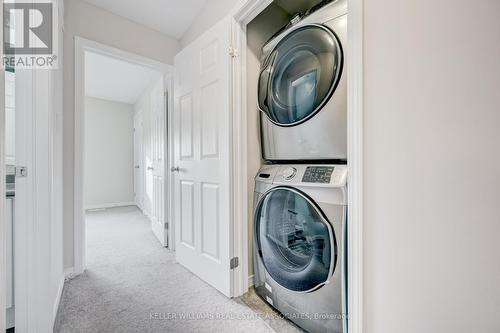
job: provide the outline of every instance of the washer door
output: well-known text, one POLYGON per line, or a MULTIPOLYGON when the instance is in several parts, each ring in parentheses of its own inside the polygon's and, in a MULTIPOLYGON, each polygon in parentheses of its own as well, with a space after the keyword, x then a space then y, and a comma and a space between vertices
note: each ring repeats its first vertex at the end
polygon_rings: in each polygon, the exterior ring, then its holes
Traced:
POLYGON ((339 40, 330 29, 322 25, 305 25, 294 30, 281 40, 267 58, 260 75, 258 94, 259 107, 273 123, 282 126, 293 126, 305 121, 316 114, 330 98, 339 82, 342 70, 342 49, 339 40))
POLYGON ((255 235, 258 252, 267 271, 276 282, 289 290, 300 292, 312 291, 322 286, 333 273, 337 252, 335 238, 330 225, 317 205, 301 191, 287 187, 277 187, 264 194, 257 207, 255 217, 255 235))

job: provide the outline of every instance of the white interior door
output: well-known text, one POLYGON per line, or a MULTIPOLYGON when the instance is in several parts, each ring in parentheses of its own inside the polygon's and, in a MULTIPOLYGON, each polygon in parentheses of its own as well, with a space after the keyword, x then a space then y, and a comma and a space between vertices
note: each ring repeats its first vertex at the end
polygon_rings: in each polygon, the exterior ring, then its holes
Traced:
POLYGON ((229 82, 230 57, 228 53, 229 39, 229 20, 224 19, 179 53, 175 59, 174 116, 174 166, 171 171, 175 173, 174 181, 175 185, 174 195, 176 258, 178 262, 226 295, 231 297, 230 246, 230 138, 229 82))
MULTIPOLYGON (((13 229, 14 225, 13 214, 13 210, 14 198, 7 198, 5 207, 6 211, 5 216, 5 222, 6 258, 6 328, 11 328, 15 326, 14 277, 14 265, 15 261, 14 254, 13 229)), ((6 168, 11 175, 15 164, 15 73, 5 70, 5 145, 4 147, 6 168)))
POLYGON ((142 111, 138 111, 134 116, 134 199, 137 206, 143 209, 144 175, 143 156, 143 140, 142 117, 142 111))
POLYGON ((152 183, 152 207, 151 212, 152 230, 163 246, 167 246, 168 242, 167 227, 165 219, 165 206, 166 202, 165 193, 165 145, 166 123, 166 96, 163 77, 153 88, 150 95, 151 115, 151 136, 152 140, 151 155, 152 159, 151 163, 152 183))
POLYGON ((53 328, 52 298, 53 294, 52 283, 52 267, 58 264, 56 258, 52 259, 51 254, 58 242, 58 238, 51 238, 55 213, 53 209, 54 157, 52 148, 55 122, 55 110, 53 92, 56 71, 50 70, 27 70, 16 70, 15 157, 17 167, 26 167, 24 175, 18 173, 15 182, 14 217, 14 251, 15 255, 14 274, 15 328, 16 332, 49 332, 53 328))

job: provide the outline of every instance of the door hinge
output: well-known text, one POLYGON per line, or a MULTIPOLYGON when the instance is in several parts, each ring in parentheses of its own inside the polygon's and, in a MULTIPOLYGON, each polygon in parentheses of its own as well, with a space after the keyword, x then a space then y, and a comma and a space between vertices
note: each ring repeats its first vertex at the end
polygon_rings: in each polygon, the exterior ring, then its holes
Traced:
POLYGON ((239 263, 239 258, 237 257, 233 257, 230 261, 230 269, 236 269, 234 268, 238 267, 239 263))
POLYGON ((15 176, 18 177, 27 177, 28 175, 28 170, 26 166, 16 166, 15 169, 15 176))
POLYGON ((233 46, 229 46, 228 51, 229 55, 233 58, 237 57, 239 56, 239 52, 238 49, 234 48, 233 46))
POLYGON ((164 225, 164 229, 167 230, 168 230, 168 222, 165 222, 164 225))

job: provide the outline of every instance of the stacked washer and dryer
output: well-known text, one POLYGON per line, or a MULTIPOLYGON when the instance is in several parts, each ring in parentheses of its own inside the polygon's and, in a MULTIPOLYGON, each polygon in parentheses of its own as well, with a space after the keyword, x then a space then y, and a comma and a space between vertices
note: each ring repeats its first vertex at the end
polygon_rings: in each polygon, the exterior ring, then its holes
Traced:
POLYGON ((261 112, 261 137, 263 158, 266 162, 257 175, 254 197, 254 284, 257 294, 286 317, 309 332, 347 332, 347 268, 346 264, 347 206, 347 109, 346 78, 344 56, 347 34, 347 0, 336 0, 307 15, 284 30, 265 44, 262 50, 261 69, 258 85, 258 105, 261 112))

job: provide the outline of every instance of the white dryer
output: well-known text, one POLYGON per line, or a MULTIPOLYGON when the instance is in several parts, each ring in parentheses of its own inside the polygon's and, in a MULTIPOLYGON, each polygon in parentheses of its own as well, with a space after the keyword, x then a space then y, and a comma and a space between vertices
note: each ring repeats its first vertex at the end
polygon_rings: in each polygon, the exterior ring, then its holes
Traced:
POLYGON ((347 319, 346 301, 347 297, 346 278, 346 216, 347 200, 346 195, 347 165, 270 165, 262 167, 257 176, 254 199, 254 284, 257 294, 293 322, 310 332, 346 332, 347 319))
POLYGON ((258 85, 258 106, 261 112, 262 157, 267 161, 314 160, 347 160, 347 85, 344 56, 347 39, 347 0, 336 0, 307 16, 269 41, 262 49, 261 70, 258 85))

